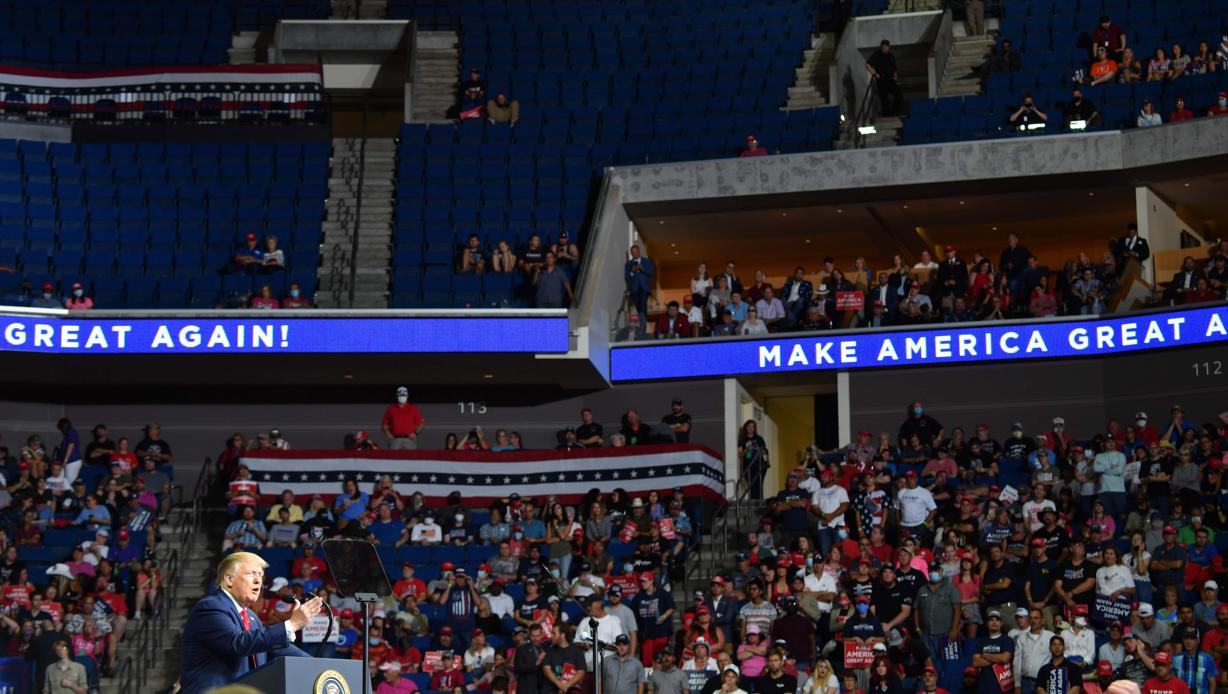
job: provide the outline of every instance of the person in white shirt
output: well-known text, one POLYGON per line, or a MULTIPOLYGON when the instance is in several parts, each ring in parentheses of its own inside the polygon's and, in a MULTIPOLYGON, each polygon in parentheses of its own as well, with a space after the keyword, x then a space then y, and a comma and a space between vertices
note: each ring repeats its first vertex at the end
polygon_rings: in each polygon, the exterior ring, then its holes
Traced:
POLYGON ((832 603, 839 591, 838 578, 841 568, 837 562, 830 564, 823 562, 814 564, 813 573, 807 574, 804 580, 804 593, 815 598, 820 611, 826 614, 832 610, 832 603))
POLYGON ((1097 595, 1113 601, 1121 597, 1132 597, 1136 591, 1133 577, 1129 568, 1119 562, 1119 552, 1115 546, 1109 545, 1102 548, 1102 565, 1096 572, 1096 589, 1097 595))
POLYGON ((483 599, 487 601, 492 613, 500 618, 509 617, 512 615, 515 609, 514 599, 503 590, 504 586, 502 580, 495 580, 488 589, 483 599))
POLYGON ((803 464, 799 464, 795 469, 799 476, 798 488, 803 490, 810 494, 812 506, 819 506, 818 493, 821 487, 820 481, 811 474, 810 468, 803 464))
POLYGON ((488 645, 482 629, 474 629, 471 634, 471 642, 463 657, 464 672, 471 672, 479 668, 486 669, 494 663, 494 648, 488 645))
POLYGON ((414 525, 411 535, 411 542, 416 545, 424 545, 439 544, 442 540, 442 528, 435 521, 434 515, 428 513, 422 522, 414 525))
POLYGON ((1087 605, 1078 605, 1075 609, 1075 615, 1072 624, 1060 634, 1066 644, 1066 658, 1082 657, 1084 663, 1092 663, 1095 656, 1095 632, 1087 627, 1087 605))
POLYGON ((743 335, 768 335, 768 330, 767 326, 758 316, 758 309, 754 307, 748 307, 747 312, 747 319, 738 327, 738 334, 743 335))
POLYGON ((849 498, 846 489, 835 484, 832 472, 825 468, 820 473, 820 488, 817 494, 817 506, 819 513, 819 543, 822 556, 826 557, 831 548, 839 539, 839 531, 845 529, 845 513, 849 506, 849 498))
POLYGON ((704 325, 705 321, 703 310, 695 305, 692 297, 688 295, 683 297, 682 313, 686 316, 693 329, 704 325))
POLYGON ((931 493, 928 489, 918 486, 918 477, 916 472, 911 470, 905 474, 907 486, 897 494, 897 508, 898 520, 901 527, 908 530, 917 529, 929 522, 936 513, 937 506, 931 493))
MULTIPOLYGON (((620 635, 625 635, 621 620, 617 617, 606 612, 603 598, 595 595, 589 598, 590 616, 597 621, 596 636, 605 647, 614 644, 616 638, 620 635)), ((580 618, 573 642, 585 650, 587 666, 590 672, 595 666, 593 642, 593 629, 589 618, 580 618)), ((607 658, 612 656, 605 654, 607 658)))
POLYGON ((574 598, 583 599, 591 596, 598 592, 603 591, 605 585, 603 579, 591 573, 591 565, 586 562, 579 564, 579 574, 572 584, 569 590, 569 595, 574 598))
POLYGON ((938 263, 934 261, 930 252, 926 250, 921 252, 920 261, 915 264, 912 269, 913 273, 922 284, 928 283, 933 277, 939 267, 938 263))
POLYGON ((1038 483, 1033 485, 1033 498, 1023 504, 1022 510, 1028 523, 1030 532, 1035 532, 1042 527, 1041 514, 1046 508, 1056 511, 1056 506, 1052 500, 1046 499, 1046 487, 1042 484, 1038 483))
MULTIPOLYGON (((1040 669, 1050 661, 1050 641, 1055 634, 1044 627, 1044 612, 1038 608, 1034 608, 1028 612, 1027 622, 1028 626, 1014 637, 1016 644, 1013 661, 1013 671, 1015 682, 1021 683, 1026 679, 1035 679, 1040 669)), ((1023 618, 1017 616, 1017 621, 1023 618)))

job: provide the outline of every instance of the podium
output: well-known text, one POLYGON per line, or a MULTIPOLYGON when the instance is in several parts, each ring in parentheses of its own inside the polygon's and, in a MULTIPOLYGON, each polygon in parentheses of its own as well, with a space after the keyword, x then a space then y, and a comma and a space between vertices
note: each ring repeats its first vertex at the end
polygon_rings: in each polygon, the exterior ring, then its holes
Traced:
POLYGON ((251 687, 264 694, 358 694, 363 692, 363 665, 361 660, 300 657, 283 657, 275 658, 259 669, 249 673, 234 683, 251 687))

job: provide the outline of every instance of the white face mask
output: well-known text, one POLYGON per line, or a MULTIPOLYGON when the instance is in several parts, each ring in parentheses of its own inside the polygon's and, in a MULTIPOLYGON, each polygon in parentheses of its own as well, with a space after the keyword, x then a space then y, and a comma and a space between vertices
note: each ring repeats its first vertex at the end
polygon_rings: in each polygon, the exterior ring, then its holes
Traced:
POLYGON ((1137 428, 1142 428, 1146 426, 1147 424, 1147 420, 1145 419, 1137 419, 1135 423, 1137 428))
POLYGON ((1080 616, 1075 618, 1074 623, 1081 628, 1086 627, 1087 623, 1087 618, 1080 616))
POLYGON ((395 398, 399 404, 403 404, 407 403, 408 397, 405 395, 399 395, 395 398))

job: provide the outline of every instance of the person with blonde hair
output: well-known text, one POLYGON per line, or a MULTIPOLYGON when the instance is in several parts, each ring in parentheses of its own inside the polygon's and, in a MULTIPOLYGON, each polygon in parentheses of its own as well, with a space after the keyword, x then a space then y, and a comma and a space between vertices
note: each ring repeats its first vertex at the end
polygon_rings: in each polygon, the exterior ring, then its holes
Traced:
POLYGON ((307 657, 306 653, 292 644, 293 636, 322 610, 322 600, 318 597, 296 604, 286 621, 265 628, 251 607, 261 598, 267 564, 259 555, 236 551, 220 561, 215 579, 218 590, 200 600, 193 609, 184 626, 181 650, 181 694, 200 694, 214 687, 224 685, 263 665, 270 657, 285 656, 307 657))

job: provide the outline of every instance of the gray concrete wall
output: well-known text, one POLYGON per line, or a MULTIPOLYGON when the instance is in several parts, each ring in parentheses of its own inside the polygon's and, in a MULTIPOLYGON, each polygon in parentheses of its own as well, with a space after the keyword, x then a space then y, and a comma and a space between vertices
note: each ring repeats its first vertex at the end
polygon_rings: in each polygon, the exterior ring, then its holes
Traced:
POLYGON ((903 13, 854 18, 843 33, 835 54, 837 78, 831 102, 840 104, 850 118, 855 116, 870 80, 863 64, 872 51, 878 49, 883 38, 889 40, 893 46, 928 45, 934 42, 943 13, 939 11, 903 13), (846 91, 850 88, 855 90, 851 95, 846 91))
POLYGON ((1224 409, 1222 394, 1228 375, 1214 375, 1215 359, 1224 360, 1222 348, 1209 347, 1141 353, 1110 358, 990 365, 970 365, 952 369, 897 369, 849 372, 851 427, 896 433, 905 415, 905 408, 913 399, 922 399, 926 411, 948 427, 962 426, 970 436, 978 423, 988 423, 995 438, 1002 439, 1016 420, 1021 422, 1029 434, 1045 430, 1055 415, 1065 418, 1067 431, 1078 438, 1106 430, 1108 419, 1116 419, 1124 427, 1138 410, 1146 411, 1157 429, 1168 422, 1171 405, 1181 404, 1195 425, 1214 420, 1224 409), (1194 364, 1211 363, 1210 374, 1194 364))
POLYGON ((1103 176, 1144 167, 1228 155, 1228 119, 1200 119, 1157 128, 920 145, 903 147, 853 150, 623 167, 614 169, 627 204, 774 194, 850 190, 878 187, 973 182, 1072 174, 1103 176))

